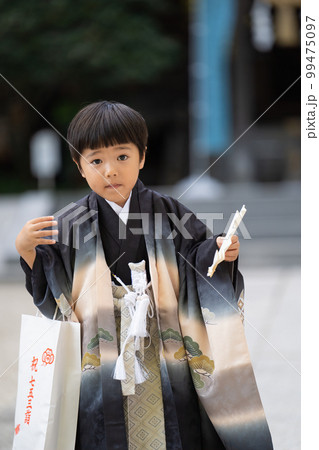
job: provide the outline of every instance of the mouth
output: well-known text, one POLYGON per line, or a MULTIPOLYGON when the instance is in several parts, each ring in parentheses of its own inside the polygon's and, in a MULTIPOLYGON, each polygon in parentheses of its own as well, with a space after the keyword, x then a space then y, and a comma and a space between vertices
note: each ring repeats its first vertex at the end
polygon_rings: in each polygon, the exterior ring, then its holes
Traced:
POLYGON ((119 189, 121 185, 119 184, 110 184, 104 187, 107 189, 119 189))

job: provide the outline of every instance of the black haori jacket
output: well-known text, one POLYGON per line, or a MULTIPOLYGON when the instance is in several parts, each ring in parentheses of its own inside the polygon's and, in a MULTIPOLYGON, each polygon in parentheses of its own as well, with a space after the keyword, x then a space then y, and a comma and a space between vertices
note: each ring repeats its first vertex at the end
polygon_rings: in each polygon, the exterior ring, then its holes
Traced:
POLYGON ((161 342, 160 365, 167 449, 198 450, 202 449, 269 450, 273 448, 270 434, 259 395, 248 351, 240 309, 243 295, 243 279, 235 264, 222 262, 211 279, 207 277, 207 269, 211 264, 217 247, 215 238, 195 215, 177 201, 146 188, 139 179, 132 193, 129 218, 126 228, 105 201, 94 192, 58 212, 59 242, 51 246, 38 246, 36 259, 32 271, 21 261, 27 276, 26 284, 35 304, 44 315, 52 318, 57 304, 62 314, 80 322, 82 326, 82 357, 86 356, 88 362, 82 376, 76 449, 112 449, 126 450, 127 443, 120 381, 113 379, 114 368, 118 353, 111 279, 111 273, 116 273, 125 283, 130 284, 128 263, 146 259, 148 275, 152 283, 161 342), (96 349, 88 350, 88 345, 94 336, 98 337, 96 349))

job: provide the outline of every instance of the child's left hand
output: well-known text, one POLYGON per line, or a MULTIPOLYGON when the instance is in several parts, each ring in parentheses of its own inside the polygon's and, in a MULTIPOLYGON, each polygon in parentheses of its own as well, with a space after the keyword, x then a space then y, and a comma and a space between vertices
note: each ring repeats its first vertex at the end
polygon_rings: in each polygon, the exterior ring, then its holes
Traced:
MULTIPOLYGON (((239 240, 237 235, 233 235, 231 239, 232 243, 228 249, 225 254, 225 261, 231 262, 236 260, 238 258, 240 245, 239 240)), ((225 238, 223 237, 218 237, 216 241, 218 247, 220 248, 225 238)))

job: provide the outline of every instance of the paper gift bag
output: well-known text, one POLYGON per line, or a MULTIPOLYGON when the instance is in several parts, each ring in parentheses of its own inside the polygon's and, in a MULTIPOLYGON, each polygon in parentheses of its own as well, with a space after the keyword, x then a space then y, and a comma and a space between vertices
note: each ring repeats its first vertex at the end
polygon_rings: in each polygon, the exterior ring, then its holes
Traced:
POLYGON ((73 322, 63 322, 35 316, 22 315, 20 342, 18 381, 18 386, 15 417, 15 428, 13 449, 24 450, 67 450, 74 449, 76 432, 81 372, 80 341, 80 324, 73 322))

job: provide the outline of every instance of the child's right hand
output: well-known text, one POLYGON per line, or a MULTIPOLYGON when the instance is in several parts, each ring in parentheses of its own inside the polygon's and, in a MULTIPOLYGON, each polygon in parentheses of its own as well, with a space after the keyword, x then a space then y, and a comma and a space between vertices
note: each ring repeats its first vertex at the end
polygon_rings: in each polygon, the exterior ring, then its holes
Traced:
POLYGON ((54 221, 54 216, 46 216, 33 219, 27 222, 22 229, 18 235, 15 242, 17 251, 21 256, 27 263, 31 269, 32 269, 36 254, 35 249, 36 245, 51 245, 57 242, 53 239, 47 239, 46 237, 59 234, 57 230, 42 230, 45 228, 56 226, 58 222, 54 221))

